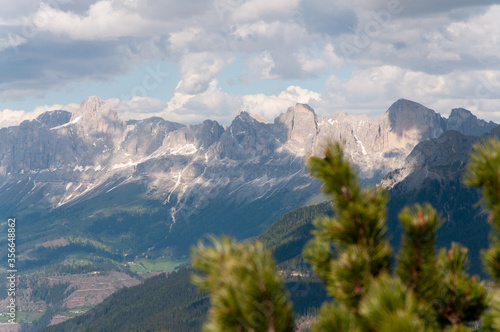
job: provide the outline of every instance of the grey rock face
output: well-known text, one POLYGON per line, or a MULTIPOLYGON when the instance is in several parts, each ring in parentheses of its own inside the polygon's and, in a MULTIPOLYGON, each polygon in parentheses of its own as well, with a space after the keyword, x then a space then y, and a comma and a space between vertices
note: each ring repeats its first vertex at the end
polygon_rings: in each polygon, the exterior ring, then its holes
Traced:
POLYGON ((408 137, 408 133, 418 132, 420 135, 419 139, 422 140, 430 139, 438 136, 445 131, 446 121, 438 114, 420 104, 404 99, 400 99, 391 106, 388 111, 388 115, 391 127, 393 133, 401 137, 408 137))
POLYGON ((457 242, 469 249, 470 265, 471 273, 484 274, 479 251, 487 247, 490 227, 486 221, 487 215, 481 205, 481 194, 479 190, 466 186, 463 182, 463 178, 469 158, 469 154, 472 146, 481 139, 476 136, 465 135, 457 131, 447 131, 437 138, 432 139, 419 143, 407 158, 404 168, 392 172, 382 181, 393 182, 388 205, 389 216, 388 221, 388 227, 391 231, 393 245, 398 246, 401 238, 402 229, 397 216, 403 207, 415 204, 432 204, 445 221, 438 231, 436 247, 449 247, 452 242, 457 242))
POLYGON ((302 104, 298 104, 294 107, 290 107, 286 113, 280 115, 275 121, 275 125, 277 128, 278 135, 283 141, 297 143, 305 147, 312 148, 317 134, 318 128, 317 117, 313 109, 306 105, 302 104))
POLYGON ((38 116, 36 119, 41 125, 50 129, 51 128, 62 125, 67 123, 71 120, 72 114, 69 112, 61 110, 54 110, 56 111, 52 111, 46 112, 38 116))
MULTIPOLYGON (((455 176, 458 177, 463 171, 465 163, 468 159, 470 149, 475 142, 478 141, 478 137, 491 134, 500 137, 500 128, 497 124, 479 119, 466 109, 460 108, 453 109, 448 119, 444 119, 445 127, 447 131, 438 138, 422 142, 415 147, 405 160, 404 164, 388 174, 381 182, 382 186, 391 187, 405 180, 404 186, 410 186, 409 190, 415 190, 422 184, 425 179, 436 179, 446 176, 442 174, 438 176, 428 170, 429 164, 436 168, 442 167, 442 171, 451 172, 456 172, 455 176), (447 167, 451 164, 455 165, 454 168, 447 167), (411 177, 407 178, 411 173, 411 177)), ((449 177, 450 173, 445 175, 449 177)))
POLYGON ((447 120, 447 130, 456 130, 461 132, 466 135, 480 136, 485 133, 498 126, 497 124, 479 119, 475 116, 469 111, 462 108, 452 109, 450 116, 447 120))
POLYGON ((121 149, 126 153, 133 155, 144 157, 152 153, 162 146, 164 141, 168 134, 184 127, 184 125, 167 121, 158 117, 154 117, 140 121, 129 121, 127 124, 127 131, 120 145, 121 149))
POLYGON ((281 144, 274 134, 274 126, 270 124, 262 122, 256 119, 250 114, 246 112, 240 112, 227 129, 221 136, 215 147, 214 151, 218 159, 245 160, 271 156, 281 144))
POLYGON ((391 187, 401 181, 400 190, 407 190, 405 191, 417 190, 421 187, 424 181, 433 180, 441 181, 444 178, 456 178, 460 177, 464 170, 473 144, 479 141, 479 137, 473 136, 465 135, 457 131, 452 130, 444 133, 439 137, 419 143, 408 156, 403 167, 390 173, 383 179, 382 184, 391 187))

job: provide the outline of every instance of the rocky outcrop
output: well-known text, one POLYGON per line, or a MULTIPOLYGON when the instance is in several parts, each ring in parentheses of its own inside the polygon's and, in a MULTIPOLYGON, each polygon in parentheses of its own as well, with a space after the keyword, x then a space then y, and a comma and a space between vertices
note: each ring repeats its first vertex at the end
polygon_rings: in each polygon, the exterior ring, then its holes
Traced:
MULTIPOLYGON (((445 131, 446 125, 446 120, 441 117, 440 115, 420 104, 404 99, 400 99, 391 106, 387 112, 387 118, 389 121, 389 132, 395 135, 399 140, 408 141, 416 140, 421 141, 437 137, 445 131)), ((396 141, 390 140, 389 145, 397 143, 396 141)), ((385 118, 383 122, 385 123, 385 118)))
POLYGON ((240 112, 221 136, 214 149, 217 158, 222 159, 227 158, 233 160, 244 160, 253 159, 261 157, 268 157, 274 153, 281 144, 274 135, 274 126, 264 122, 260 119, 256 119, 254 116, 247 112, 240 112))
POLYGON ((485 133, 498 126, 497 124, 479 119, 475 116, 469 111, 465 109, 461 108, 456 108, 451 111, 451 113, 446 122, 446 130, 455 130, 467 135, 480 136, 485 133))
POLYGON ((431 203, 445 221, 438 231, 436 244, 438 248, 450 246, 451 242, 457 242, 469 249, 469 257, 471 273, 484 275, 479 251, 487 247, 490 227, 486 221, 487 215, 480 204, 481 198, 480 190, 465 185, 463 179, 472 146, 481 139, 476 136, 465 135, 457 131, 447 131, 439 137, 419 143, 407 158, 404 167, 388 174, 383 182, 391 188, 388 206, 389 215, 388 226, 391 231, 392 244, 398 247, 402 231, 397 217, 403 206, 431 203))
POLYGON ((297 143, 302 147, 311 149, 313 147, 317 134, 318 128, 317 121, 317 117, 313 109, 306 105, 302 104, 298 104, 295 106, 290 108, 283 114, 276 118, 275 124, 277 135, 284 143, 289 142, 292 144, 297 143))
POLYGON ((400 99, 391 106, 388 110, 377 119, 373 120, 366 116, 352 116, 345 113, 337 113, 330 119, 323 119, 320 124, 320 142, 324 141, 324 137, 331 137, 336 140, 345 142, 346 151, 354 164, 358 167, 361 177, 373 183, 377 182, 387 173, 403 166, 405 158, 420 141, 437 137, 445 131, 447 121, 438 114, 420 104, 404 99, 400 99))
POLYGON ((41 125, 49 129, 58 126, 68 123, 71 119, 72 115, 72 113, 66 111, 60 110, 54 110, 56 111, 52 111, 46 112, 38 116, 36 119, 41 125))
POLYGON ((398 189, 406 191, 417 190, 422 187, 425 181, 434 180, 440 181, 444 178, 459 178, 464 171, 472 145, 479 141, 479 137, 473 136, 465 135, 457 131, 452 130, 444 133, 439 137, 434 139, 424 141, 418 144, 406 158, 404 166, 388 174, 380 183, 387 187, 392 187, 401 182, 402 182, 398 189))

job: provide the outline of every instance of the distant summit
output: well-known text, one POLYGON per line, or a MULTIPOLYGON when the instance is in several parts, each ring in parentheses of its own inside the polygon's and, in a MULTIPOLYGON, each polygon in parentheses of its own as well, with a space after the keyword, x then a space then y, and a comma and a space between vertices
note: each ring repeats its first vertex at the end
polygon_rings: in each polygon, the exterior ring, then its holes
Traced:
POLYGON ((126 123, 124 121, 120 120, 115 109, 111 104, 107 103, 100 98, 95 96, 93 96, 85 99, 75 111, 74 109, 70 123, 75 125, 77 129, 88 135, 98 135, 105 134, 109 137, 114 136, 121 135, 126 127, 126 123))
POLYGON ((269 122, 259 115, 251 113, 243 110, 241 110, 237 113, 237 117, 240 117, 244 119, 251 119, 260 122, 264 123, 268 123, 269 122))
POLYGON ((318 133, 318 126, 317 117, 313 109, 309 105, 301 104, 297 104, 294 106, 287 109, 286 113, 282 114, 275 119, 275 125, 282 130, 281 136, 285 137, 286 141, 294 141, 301 145, 304 145, 310 148, 314 145, 315 139, 318 133))
POLYGON ((468 110, 461 108, 457 108, 452 110, 450 115, 447 121, 447 130, 455 130, 461 132, 466 135, 481 136, 485 132, 489 131, 498 126, 493 122, 487 122, 483 120, 479 119, 468 110))
POLYGON ((48 128, 51 128, 59 126, 65 124, 69 122, 72 116, 72 113, 62 110, 56 110, 52 111, 46 112, 37 117, 36 120, 37 121, 44 126, 48 128))
POLYGON ((438 114, 432 110, 418 103, 404 99, 399 99, 387 110, 391 126, 391 131, 400 136, 404 136, 409 131, 417 130, 421 135, 420 139, 427 139, 435 137, 442 133, 446 127, 446 121, 438 114))

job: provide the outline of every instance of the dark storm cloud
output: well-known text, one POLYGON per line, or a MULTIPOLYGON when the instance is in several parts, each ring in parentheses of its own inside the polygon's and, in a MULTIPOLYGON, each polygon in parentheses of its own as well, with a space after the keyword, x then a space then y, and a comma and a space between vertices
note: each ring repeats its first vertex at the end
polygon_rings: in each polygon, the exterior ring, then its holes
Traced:
MULTIPOLYGON (((444 0, 434 1, 430 0, 418 1, 401 0, 401 3, 406 7, 402 14, 404 16, 427 15, 439 14, 456 11, 456 10, 463 9, 467 10, 471 15, 483 10, 490 5, 498 4, 498 0, 476 0, 472 1, 468 0, 444 0)), ((464 10, 461 15, 467 14, 464 10)))
POLYGON ((343 33, 351 32, 357 24, 357 20, 356 13, 352 10, 337 6, 333 1, 325 0, 311 0, 307 1, 303 1, 300 6, 300 13, 308 30, 312 33, 318 33, 330 35, 337 35, 343 33))
MULTIPOLYGON (((422 0, 418 1, 414 0, 355 0, 351 2, 353 8, 362 8, 373 11, 387 9, 387 7, 397 3, 403 10, 401 11, 400 16, 425 16, 439 14, 441 15, 452 12, 457 9, 466 8, 472 13, 475 13, 477 8, 485 8, 490 5, 499 4, 497 0, 447 0, 422 0)), ((345 4, 349 2, 347 1, 339 1, 345 4)))
POLYGON ((3 92, 3 98, 9 90, 15 90, 17 95, 19 90, 25 89, 31 91, 41 93, 49 89, 56 89, 69 83, 93 80, 106 80, 126 72, 134 68, 137 64, 130 60, 131 48, 125 45, 137 43, 128 37, 127 43, 123 40, 109 41, 74 41, 67 39, 63 42, 60 38, 55 38, 41 35, 40 38, 33 39, 28 43, 20 46, 16 49, 8 49, 0 54, 0 88, 3 92))

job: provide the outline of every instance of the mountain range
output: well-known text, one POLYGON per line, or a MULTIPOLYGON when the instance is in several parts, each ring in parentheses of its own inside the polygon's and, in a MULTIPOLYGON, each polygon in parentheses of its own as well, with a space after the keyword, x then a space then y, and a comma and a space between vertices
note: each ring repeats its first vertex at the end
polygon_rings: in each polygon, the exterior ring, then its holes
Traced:
MULTIPOLYGON (((393 248, 397 251, 402 233, 397 216, 402 207, 409 204, 431 202, 446 220, 438 231, 437 248, 450 247, 451 242, 458 242, 469 249, 469 260, 471 273, 485 276, 478 253, 487 246, 489 227, 486 216, 477 204, 481 198, 478 190, 464 186, 462 180, 471 147, 481 139, 477 136, 465 135, 457 131, 451 130, 443 133, 440 137, 424 141, 417 145, 406 159, 403 167, 388 174, 382 182, 389 188, 390 198, 388 205, 388 225, 389 235, 393 248)), ((208 296, 195 293, 189 275, 195 272, 190 269, 183 269, 164 279, 153 278, 147 280, 141 285, 122 290, 83 315, 60 324, 49 327, 46 331, 91 331, 99 329, 124 329, 125 326, 135 325, 148 329, 168 328, 173 331, 199 331, 209 306, 208 296), (148 308, 146 316, 138 308, 148 308), (149 305, 152 300, 161 305, 149 305)), ((265 232, 259 238, 268 249, 272 250, 282 276, 287 282, 298 320, 298 326, 304 320, 309 323, 312 318, 306 314, 316 311, 325 299, 324 290, 312 273, 302 257, 303 246, 312 237, 311 232, 314 228, 312 221, 321 214, 332 214, 331 203, 323 203, 294 210, 282 216, 265 232)), ((499 131, 496 127, 488 135, 499 136, 499 131)))
MULTIPOLYGON (((390 189, 388 224, 393 245, 398 246, 401 231, 396 215, 404 205, 431 200, 449 221, 442 227, 438 241, 441 246, 457 240, 471 248, 471 263, 474 273, 481 272, 478 251, 486 245, 488 228, 484 214, 476 204, 479 199, 478 191, 463 187, 461 179, 471 146, 483 135, 495 134, 500 130, 495 123, 481 120, 465 109, 453 109, 448 119, 417 103, 401 98, 377 119, 340 113, 319 118, 311 107, 301 104, 290 107, 271 123, 242 110, 229 125, 223 126, 209 119, 200 124, 188 126, 158 118, 122 121, 111 105, 96 97, 89 97, 74 112, 52 111, 17 126, 0 129, 0 213, 18 217, 17 244, 22 255, 19 264, 24 271, 37 271, 41 267, 53 267, 43 273, 86 273, 90 271, 119 271, 129 273, 142 259, 185 255, 192 244, 208 233, 228 233, 240 239, 258 236, 287 211, 324 198, 318 197, 320 184, 310 177, 305 167, 305 158, 311 153, 320 153, 327 140, 343 141, 346 156, 355 164, 363 184, 380 184, 390 189)), ((279 259, 295 261, 311 227, 310 222, 295 230, 293 217, 286 223, 276 223, 269 241, 279 259), (281 233, 291 235, 282 239, 281 233)), ((72 283, 70 289, 79 289, 80 285, 72 283)), ((48 313, 43 321, 51 322, 48 313)), ((39 287, 57 287, 43 284, 39 287)))
POLYGON ((135 227, 144 227, 144 215, 162 215, 151 228, 157 235, 139 246, 141 250, 156 245, 165 246, 186 244, 208 232, 227 232, 239 237, 257 236, 283 213, 304 204, 318 192, 319 184, 310 178, 303 164, 307 153, 318 153, 328 139, 344 141, 346 153, 358 169, 362 182, 375 184, 389 172, 404 166, 405 159, 419 142, 437 137, 447 130, 458 130, 465 134, 482 135, 497 125, 480 120, 465 109, 454 109, 447 119, 416 102, 400 99, 375 121, 369 117, 336 113, 331 117, 318 117, 308 105, 298 104, 288 109, 271 123, 242 110, 229 125, 223 126, 215 121, 207 120, 200 124, 187 126, 155 117, 143 120, 122 121, 112 106, 97 97, 88 97, 73 112, 55 111, 44 113, 34 120, 0 130, 0 211, 5 215, 21 215, 32 232, 42 224, 45 231, 40 237, 24 238, 20 241, 47 241, 68 234, 53 230, 63 224, 75 235, 96 240, 109 246, 118 233, 124 239, 123 247, 137 247, 135 227), (134 214, 138 216, 136 221, 120 222, 134 214))

